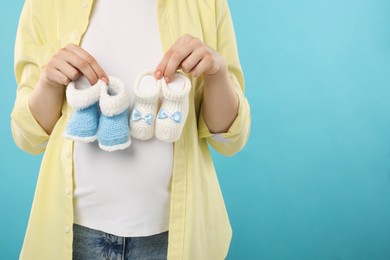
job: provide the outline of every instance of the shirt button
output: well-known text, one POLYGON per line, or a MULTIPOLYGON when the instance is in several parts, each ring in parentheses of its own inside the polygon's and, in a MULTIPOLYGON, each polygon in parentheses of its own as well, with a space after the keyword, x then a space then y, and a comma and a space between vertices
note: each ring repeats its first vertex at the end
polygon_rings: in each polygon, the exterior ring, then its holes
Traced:
POLYGON ((83 1, 82 3, 82 7, 83 9, 87 8, 88 4, 88 2, 87 1, 83 1))
POLYGON ((67 224, 64 228, 65 233, 69 233, 70 232, 70 228, 67 224))
POLYGON ((74 40, 76 40, 78 38, 78 34, 76 33, 72 33, 71 35, 71 39, 74 40))
POLYGON ((65 190, 65 194, 68 195, 70 195, 70 188, 66 188, 65 190))

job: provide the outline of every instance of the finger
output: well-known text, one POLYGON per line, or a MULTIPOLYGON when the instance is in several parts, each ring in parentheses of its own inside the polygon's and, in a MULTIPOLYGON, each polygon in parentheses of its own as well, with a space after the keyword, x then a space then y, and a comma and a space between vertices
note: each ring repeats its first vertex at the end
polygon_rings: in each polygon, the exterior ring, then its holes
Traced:
POLYGON ((81 73, 78 70, 68 63, 66 61, 62 60, 55 59, 54 62, 54 64, 55 68, 71 80, 77 80, 80 76, 81 73))
POLYGON ((210 70, 213 66, 212 59, 207 56, 206 56, 188 73, 194 77, 198 77, 201 75, 205 72, 210 70))
POLYGON ((167 54, 168 53, 166 53, 163 58, 158 65, 155 70, 154 75, 154 76, 156 80, 160 80, 163 76, 163 71, 164 71, 167 64, 169 60, 167 54))
POLYGON ((52 86, 66 85, 72 80, 77 79, 80 73, 74 68, 63 60, 57 56, 54 56, 50 63, 46 66, 44 72, 45 72, 45 76, 50 85, 54 85, 52 86))
POLYGON ((48 83, 52 85, 52 86, 65 85, 65 86, 69 84, 71 81, 71 79, 69 78, 60 71, 55 68, 51 68, 46 70, 46 75, 48 83))
POLYGON ((69 44, 67 47, 67 48, 87 62, 89 66, 94 72, 96 76, 97 74, 98 79, 103 79, 107 80, 106 84, 107 82, 108 84, 108 78, 107 74, 105 72, 102 68, 98 63, 95 58, 82 48, 80 46, 73 44, 69 44))
POLYGON ((204 51, 201 49, 197 49, 183 61, 182 62, 180 66, 183 71, 183 72, 188 73, 193 70, 194 67, 201 61, 203 56, 204 56, 204 51))
POLYGON ((69 55, 66 61, 69 63, 81 72, 81 74, 85 76, 91 85, 92 85, 96 84, 99 79, 99 78, 91 67, 92 66, 89 66, 88 62, 84 60, 78 56, 74 55, 69 55))
POLYGON ((76 69, 83 75, 87 78, 91 85, 96 84, 98 77, 88 63, 88 62, 68 48, 72 45, 68 45, 67 47, 60 50, 53 58, 53 62, 54 62, 57 69, 61 70, 62 65, 63 67, 63 62, 67 63, 72 66, 76 69))
POLYGON ((173 48, 171 48, 165 53, 162 59, 158 65, 155 70, 155 74, 154 75, 156 79, 156 80, 160 80, 164 75, 164 72, 169 62, 171 56, 173 52, 173 48))
POLYGON ((164 78, 167 83, 171 82, 174 78, 174 76, 175 72, 179 69, 182 62, 188 57, 192 54, 193 50, 190 46, 179 46, 177 50, 173 52, 163 73, 164 78))
POLYGON ((166 72, 170 62, 172 66, 177 68, 171 69, 168 70, 172 71, 176 71, 182 61, 196 48, 198 43, 197 39, 189 35, 182 35, 165 54, 157 67, 155 71, 155 78, 160 80, 163 76, 167 77, 172 76, 173 73, 167 73, 171 75, 166 75, 165 71, 166 72), (172 60, 178 60, 173 65, 172 60))
POLYGON ((91 85, 95 85, 99 78, 93 69, 90 65, 88 61, 84 60, 81 56, 71 50, 67 47, 61 51, 56 57, 57 61, 57 66, 62 66, 64 65, 60 62, 63 61, 69 64, 79 71, 80 71, 81 74, 85 76, 91 85))

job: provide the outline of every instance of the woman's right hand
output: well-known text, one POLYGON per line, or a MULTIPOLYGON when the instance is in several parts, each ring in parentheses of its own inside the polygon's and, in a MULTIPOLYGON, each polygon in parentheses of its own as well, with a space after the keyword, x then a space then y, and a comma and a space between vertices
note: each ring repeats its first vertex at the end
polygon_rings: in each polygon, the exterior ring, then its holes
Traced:
POLYGON ((45 131, 50 134, 61 115, 61 108, 64 100, 65 92, 65 86, 69 84, 71 81, 76 80, 81 76, 85 76, 91 85, 94 85, 100 78, 108 85, 108 77, 96 60, 88 53, 80 47, 74 44, 69 44, 64 48, 60 49, 51 59, 42 72, 40 78, 29 99, 29 104, 30 110, 35 118, 45 131))
POLYGON ((45 82, 46 84, 56 88, 62 88, 70 83, 71 81, 76 80, 81 76, 85 76, 91 85, 96 84, 99 79, 103 80, 108 85, 108 76, 94 58, 86 51, 79 46, 71 43, 57 52, 51 59, 44 69, 41 75, 41 81, 45 82))

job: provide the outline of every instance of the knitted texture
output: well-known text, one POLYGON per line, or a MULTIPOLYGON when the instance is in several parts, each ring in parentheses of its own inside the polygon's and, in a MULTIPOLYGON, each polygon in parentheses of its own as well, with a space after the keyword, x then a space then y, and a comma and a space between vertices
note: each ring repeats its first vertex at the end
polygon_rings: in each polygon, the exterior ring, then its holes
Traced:
POLYGON ((113 151, 126 149, 131 143, 129 132, 128 109, 130 101, 130 97, 123 83, 118 79, 110 76, 109 80, 109 84, 101 88, 100 101, 100 106, 101 112, 97 134, 98 143, 100 148, 106 151, 113 151))
POLYGON ((121 150, 125 149, 131 145, 131 140, 129 135, 128 118, 128 109, 119 114, 115 116, 108 117, 103 114, 101 114, 100 118, 99 127, 97 135, 99 146, 102 150, 108 151, 112 151, 121 150))
POLYGON ((98 102, 100 94, 101 87, 104 86, 104 82, 99 80, 94 86, 91 86, 85 78, 80 78, 79 80, 71 82, 68 86, 66 92, 66 97, 69 104, 74 110, 72 116, 67 125, 64 135, 65 138, 76 141, 89 142, 93 142, 96 138, 97 128, 98 130, 99 112, 98 102))
POLYGON ((184 74, 180 73, 176 73, 175 76, 176 80, 181 80, 183 84, 183 88, 180 91, 172 89, 169 84, 166 84, 165 81, 162 81, 162 89, 163 101, 156 119, 156 123, 155 136, 160 140, 168 142, 176 142, 180 137, 185 123, 187 118, 189 107, 189 93, 191 89, 191 84, 188 78, 184 74))
POLYGON ((135 102, 133 107, 132 114, 130 120, 130 128, 131 136, 137 139, 142 140, 147 140, 154 136, 155 121, 158 105, 159 98, 161 90, 161 80, 156 81, 153 75, 155 71, 146 71, 137 78, 134 85, 134 92, 136 96, 135 102))
POLYGON ((107 116, 112 116, 117 115, 121 113, 126 109, 128 109, 130 102, 130 96, 122 81, 117 78, 113 77, 109 77, 109 86, 105 85, 101 90, 100 95, 100 108, 102 113, 107 116))

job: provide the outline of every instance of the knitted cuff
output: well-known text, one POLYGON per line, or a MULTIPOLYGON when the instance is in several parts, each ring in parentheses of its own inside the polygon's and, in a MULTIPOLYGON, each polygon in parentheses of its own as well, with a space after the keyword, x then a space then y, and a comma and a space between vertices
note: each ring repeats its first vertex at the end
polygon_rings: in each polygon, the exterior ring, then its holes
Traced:
POLYGON ((78 110, 83 109, 90 106, 95 103, 99 100, 101 88, 106 84, 103 81, 99 80, 95 85, 91 86, 86 78, 82 77, 79 80, 70 82, 66 90, 66 97, 69 104, 73 109, 78 110))
POLYGON ((121 113, 129 107, 130 101, 130 96, 122 81, 118 79, 113 77, 109 77, 109 84, 105 85, 101 88, 100 97, 100 108, 102 113, 106 116, 113 116, 117 115, 121 113))

